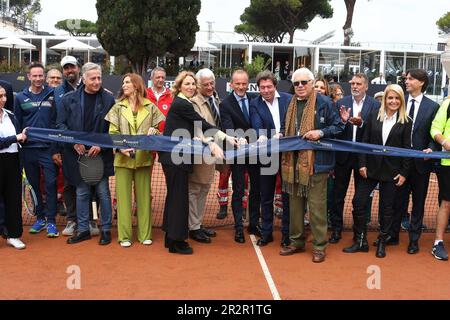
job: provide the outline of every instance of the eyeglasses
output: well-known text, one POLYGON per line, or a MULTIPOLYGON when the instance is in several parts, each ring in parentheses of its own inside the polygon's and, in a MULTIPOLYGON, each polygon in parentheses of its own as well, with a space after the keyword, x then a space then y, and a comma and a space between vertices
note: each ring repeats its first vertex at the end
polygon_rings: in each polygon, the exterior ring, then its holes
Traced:
POLYGON ((297 81, 293 82, 293 84, 296 88, 297 87, 301 84, 303 86, 307 85, 311 80, 300 80, 302 81, 297 81))
POLYGON ((59 79, 57 80, 62 79, 62 77, 54 76, 48 78, 51 79, 59 79))

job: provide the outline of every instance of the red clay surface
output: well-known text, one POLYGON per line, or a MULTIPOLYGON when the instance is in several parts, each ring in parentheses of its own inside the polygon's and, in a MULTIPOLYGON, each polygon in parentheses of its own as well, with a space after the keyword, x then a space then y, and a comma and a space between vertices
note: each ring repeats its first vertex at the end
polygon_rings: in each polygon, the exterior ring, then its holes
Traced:
MULTIPOLYGON (((131 248, 123 248, 116 242, 104 247, 97 244, 99 237, 74 245, 67 245, 65 237, 47 239, 45 233, 30 235, 26 226, 23 239, 28 248, 21 251, 6 246, 5 241, 0 238, 0 299, 187 299, 225 299, 271 300, 272 296, 248 234, 244 245, 233 242, 234 232, 230 227, 216 229, 218 234, 211 244, 201 244, 191 241, 195 253, 189 257, 170 253, 163 246, 163 232, 154 228, 153 245, 147 247, 135 242, 131 248), (71 264, 81 268, 81 290, 68 290, 66 283, 71 274, 65 272, 71 264)), ((433 240, 433 233, 423 234, 420 243, 420 252, 415 255, 407 255, 406 250, 408 240, 406 232, 401 234, 401 245, 387 248, 387 258, 381 259, 375 258, 375 248, 371 247, 369 253, 343 254, 342 248, 350 244, 352 234, 347 232, 339 244, 328 246, 326 262, 314 265, 311 260, 311 243, 307 243, 307 252, 285 257, 278 255, 280 235, 278 229, 274 234, 276 241, 261 249, 281 298, 286 300, 337 299, 450 299, 450 262, 437 261, 430 253, 433 240), (369 290, 366 285, 368 277, 367 268, 373 264, 381 269, 381 289, 369 290)), ((371 243, 378 235, 373 232, 368 235, 371 243)), ((446 247, 450 248, 450 235, 446 233, 446 247)), ((115 229, 112 236, 117 239, 115 229)))

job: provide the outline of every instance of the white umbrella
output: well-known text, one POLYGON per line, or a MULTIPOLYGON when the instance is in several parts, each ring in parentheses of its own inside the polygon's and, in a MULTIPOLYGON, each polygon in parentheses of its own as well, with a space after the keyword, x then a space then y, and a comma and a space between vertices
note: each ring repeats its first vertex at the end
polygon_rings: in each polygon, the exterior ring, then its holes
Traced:
MULTIPOLYGON (((36 47, 30 43, 23 40, 15 36, 10 36, 1 40, 0 41, 0 47, 3 47, 11 49, 27 49, 31 50, 32 49, 36 49, 36 47)), ((8 52, 9 57, 8 59, 10 65, 10 52, 8 52)), ((21 60, 20 63, 21 65, 21 60)))
POLYGON ((191 51, 196 51, 200 53, 202 51, 208 52, 208 67, 210 66, 210 62, 211 58, 210 51, 220 51, 220 49, 206 41, 200 40, 196 40, 196 41, 193 48, 192 47, 191 51))
POLYGON ((77 51, 87 51, 94 50, 95 48, 78 40, 72 38, 72 39, 67 40, 58 44, 54 46, 50 47, 50 49, 59 50, 65 50, 67 55, 68 52, 77 51))
POLYGON ((14 36, 11 36, 4 39, 0 40, 0 47, 2 47, 14 49, 36 49, 36 47, 32 44, 14 36))
POLYGON ((192 47, 191 51, 216 51, 220 50, 215 46, 211 44, 206 41, 200 40, 196 40, 196 41, 193 48, 192 47))

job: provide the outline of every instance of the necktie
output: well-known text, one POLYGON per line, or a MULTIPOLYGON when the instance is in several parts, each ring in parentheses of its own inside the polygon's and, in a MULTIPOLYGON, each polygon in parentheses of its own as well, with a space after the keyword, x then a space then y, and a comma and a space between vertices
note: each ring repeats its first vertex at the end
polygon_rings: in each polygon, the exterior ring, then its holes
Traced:
POLYGON ((245 97, 243 98, 241 98, 241 105, 245 120, 248 122, 246 123, 250 123, 249 113, 247 103, 246 104, 247 98, 245 97))
POLYGON ((208 101, 211 113, 214 119, 216 125, 219 126, 220 126, 220 120, 219 115, 214 105, 213 98, 212 96, 208 98, 208 101))
POLYGON ((413 98, 411 101, 411 105, 409 113, 409 117, 414 121, 414 117, 415 105, 415 101, 413 98))

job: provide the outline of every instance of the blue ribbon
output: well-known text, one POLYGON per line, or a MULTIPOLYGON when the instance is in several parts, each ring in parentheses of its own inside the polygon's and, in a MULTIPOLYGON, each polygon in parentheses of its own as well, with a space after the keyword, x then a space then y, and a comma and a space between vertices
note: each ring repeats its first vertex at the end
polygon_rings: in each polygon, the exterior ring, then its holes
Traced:
MULTIPOLYGON (((38 128, 28 128, 27 135, 30 140, 48 141, 62 143, 80 144, 105 148, 123 149, 132 148, 144 150, 171 152, 180 152, 198 155, 203 155, 205 146, 200 142, 195 140, 155 135, 114 135, 63 130, 58 130, 38 128)), ((242 146, 235 150, 229 150, 225 152, 225 158, 227 159, 258 156, 262 154, 267 155, 283 152, 301 150, 342 151, 375 155, 418 158, 450 159, 450 152, 434 152, 426 154, 423 151, 370 144, 332 139, 323 139, 319 141, 310 141, 302 139, 301 137, 294 136, 278 139, 280 140, 269 140, 265 143, 254 143, 242 146)))

